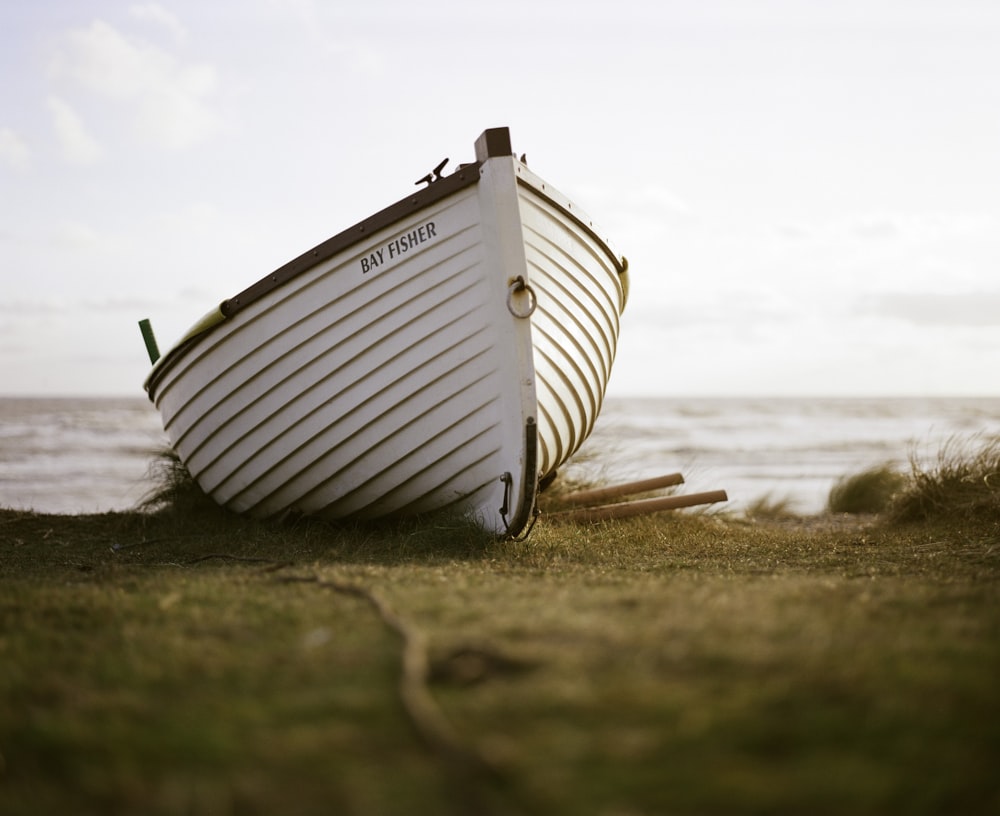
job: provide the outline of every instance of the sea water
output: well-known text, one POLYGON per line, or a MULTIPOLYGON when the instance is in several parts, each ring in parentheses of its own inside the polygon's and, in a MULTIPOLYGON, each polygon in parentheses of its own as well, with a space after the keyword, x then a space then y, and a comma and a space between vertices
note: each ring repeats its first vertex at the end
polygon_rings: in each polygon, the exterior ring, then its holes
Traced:
POLYGON ((741 510, 758 501, 786 502, 791 509, 804 514, 821 513, 837 480, 877 466, 889 465, 908 472, 912 462, 924 467, 933 466, 944 447, 965 442, 975 446, 979 436, 1000 436, 1000 398, 752 398, 702 399, 685 398, 609 401, 590 439, 584 445, 578 472, 611 484, 679 471, 685 478, 683 493, 722 489, 730 496, 726 509, 741 510))
MULTIPOLYGON (((885 463, 908 469, 910 460, 932 465, 942 447, 952 441, 1000 435, 1000 398, 856 399, 780 398, 707 398, 633 399, 609 398, 589 439, 564 473, 593 482, 614 483, 679 472, 686 479, 681 491, 689 493, 723 489, 730 497, 725 509, 738 511, 759 500, 786 501, 800 513, 817 513, 823 510, 830 490, 839 478, 885 463)), ((130 509, 157 486, 148 474, 157 454, 167 445, 158 414, 147 399, 137 398, 54 399, 0 398, 0 506, 54 513, 88 513, 130 509)))
POLYGON ((146 398, 0 398, 0 506, 49 513, 89 513, 129 509, 142 500, 155 486, 148 476, 156 452, 165 448, 166 440, 157 411, 146 398))

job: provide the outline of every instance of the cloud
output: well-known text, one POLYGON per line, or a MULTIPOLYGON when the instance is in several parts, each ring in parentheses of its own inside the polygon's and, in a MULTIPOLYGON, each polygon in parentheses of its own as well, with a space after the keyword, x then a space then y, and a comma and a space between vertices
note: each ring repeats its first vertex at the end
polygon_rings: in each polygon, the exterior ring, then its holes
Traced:
POLYGON ((794 241, 808 240, 815 244, 848 246, 899 243, 928 243, 953 239, 965 240, 983 236, 993 238, 997 233, 998 223, 996 215, 985 212, 939 212, 899 213, 855 213, 842 218, 809 223, 788 221, 775 224, 772 231, 779 236, 794 241))
POLYGON ((899 237, 903 232, 903 228, 897 219, 889 216, 879 215, 860 216, 850 228, 855 237, 865 240, 886 240, 899 237))
POLYGON ((133 18, 145 22, 149 22, 159 26, 169 32, 177 43, 182 44, 188 40, 188 32, 178 18, 157 3, 134 4, 128 8, 129 13, 133 18))
POLYGON ((30 150, 21 138, 11 128, 0 128, 0 162, 17 171, 26 171, 30 168, 31 158, 30 150))
MULTIPOLYGON (((67 305, 57 300, 44 300, 37 298, 28 300, 20 299, 0 301, 0 314, 11 319, 32 319, 41 316, 64 314, 70 311, 67 305)), ((0 328, 7 328, 4 324, 0 322, 0 328)))
POLYGON ((141 40, 127 37, 105 22, 96 19, 87 28, 74 30, 63 38, 61 48, 51 65, 56 78, 70 82, 98 97, 117 103, 123 107, 141 137, 154 145, 169 149, 182 149, 210 138, 220 127, 220 119, 213 107, 213 98, 219 88, 215 70, 210 64, 182 62, 171 53, 141 40))
POLYGON ((79 222, 74 221, 62 223, 56 227, 53 234, 54 244, 61 248, 76 252, 93 252, 106 253, 115 250, 114 242, 91 227, 79 222))
POLYGON ((808 240, 814 238, 814 230, 810 227, 800 224, 787 222, 785 223, 780 223, 774 226, 774 231, 780 238, 795 242, 808 240))
POLYGON ((71 163, 81 165, 92 165, 101 159, 102 151, 99 144, 89 132, 80 117, 69 103, 57 97, 51 96, 47 103, 64 158, 71 163))
POLYGON ((82 310, 93 314, 111 313, 116 314, 123 313, 129 316, 146 313, 163 306, 163 298, 132 296, 111 296, 101 298, 86 299, 81 302, 82 310))
POLYGON ((966 293, 886 293, 866 298, 861 301, 861 311, 897 318, 916 325, 966 327, 1000 327, 1000 292, 970 292, 966 293))

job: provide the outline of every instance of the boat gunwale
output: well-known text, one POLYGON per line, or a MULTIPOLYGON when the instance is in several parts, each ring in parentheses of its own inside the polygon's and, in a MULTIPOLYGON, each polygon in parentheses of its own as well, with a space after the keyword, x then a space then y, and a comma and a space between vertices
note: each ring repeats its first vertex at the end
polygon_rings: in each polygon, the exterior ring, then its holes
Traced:
POLYGON ((155 401, 155 391, 160 382, 174 364, 216 328, 250 305, 301 274, 309 271, 364 240, 373 234, 468 187, 478 184, 480 163, 463 165, 458 171, 431 184, 427 187, 394 203, 306 251, 219 305, 218 309, 222 319, 208 326, 203 330, 184 339, 168 351, 154 366, 147 379, 145 387, 151 401, 155 401))
MULTIPOLYGON (((431 182, 427 187, 394 203, 306 251, 219 305, 218 314, 222 317, 201 330, 182 339, 153 365, 144 386, 150 400, 155 403, 157 388, 168 373, 190 350, 236 314, 298 276, 311 270, 381 230, 464 189, 479 183, 482 167, 488 159, 509 156, 517 160, 510 148, 509 135, 497 145, 490 141, 478 161, 461 165, 454 173, 431 182)), ((561 193, 530 170, 524 162, 518 162, 516 181, 550 204, 592 238, 611 260, 620 278, 627 269, 627 262, 613 249, 609 240, 601 236, 588 216, 561 193)))
POLYGON ((526 164, 522 163, 517 174, 517 183, 531 190, 542 199, 575 224, 597 244, 611 260, 619 277, 627 271, 627 261, 616 252, 609 238, 603 237, 591 218, 579 208, 575 208, 572 201, 528 169, 526 164), (525 178, 525 172, 530 176, 525 178))

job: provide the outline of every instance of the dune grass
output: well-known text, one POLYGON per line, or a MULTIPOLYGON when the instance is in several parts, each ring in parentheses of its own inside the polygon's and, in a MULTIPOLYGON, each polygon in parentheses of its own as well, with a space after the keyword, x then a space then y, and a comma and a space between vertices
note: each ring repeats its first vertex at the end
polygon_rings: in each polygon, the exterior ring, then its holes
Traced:
POLYGON ((882 514, 887 521, 898 523, 974 518, 989 521, 1000 521, 1000 438, 976 434, 968 437, 954 436, 941 445, 935 460, 929 464, 923 462, 915 453, 911 453, 909 473, 902 472, 890 464, 876 465, 855 474, 849 474, 838 480, 829 494, 827 508, 830 513, 882 514))
MULTIPOLYGON (((305 519, 259 522, 230 516, 181 483, 140 512, 73 517, 0 510, 0 809, 2 813, 478 814, 841 813, 993 813, 1000 807, 1000 696, 995 691, 1000 662, 1000 522, 986 512, 933 513, 913 522, 896 515, 834 526, 676 512, 582 527, 543 519, 527 542, 497 542, 463 523, 416 521, 370 526, 335 526, 305 519)), ((952 484, 951 470, 940 468, 933 477, 952 484)))
POLYGON ((940 449, 935 463, 930 466, 922 465, 915 456, 911 456, 911 470, 908 489, 896 498, 888 509, 890 517, 897 522, 920 521, 931 519, 977 519, 996 522, 1000 521, 1000 437, 974 435, 967 437, 956 436, 948 440, 940 449))
POLYGON ((767 494, 749 503, 744 511, 744 516, 753 521, 783 521, 800 518, 794 508, 794 501, 788 497, 776 497, 771 494, 767 494))
POLYGON ((909 486, 908 478, 891 465, 884 464, 871 467, 858 473, 843 477, 836 482, 829 494, 827 508, 830 513, 875 514, 884 512, 898 495, 909 486))

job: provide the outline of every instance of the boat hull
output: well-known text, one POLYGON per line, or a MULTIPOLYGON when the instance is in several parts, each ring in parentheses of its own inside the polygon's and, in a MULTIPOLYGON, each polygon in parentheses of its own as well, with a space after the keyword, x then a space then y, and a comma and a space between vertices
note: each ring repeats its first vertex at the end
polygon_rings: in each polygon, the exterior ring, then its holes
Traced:
POLYGON ((477 162, 320 245, 228 301, 154 366, 145 387, 163 418, 169 442, 203 490, 223 507, 262 518, 294 511, 334 519, 447 512, 468 518, 497 534, 518 534, 530 520, 539 477, 554 471, 583 441, 596 420, 614 355, 624 291, 615 255, 512 156, 506 131, 487 131, 477 143, 477 162))

